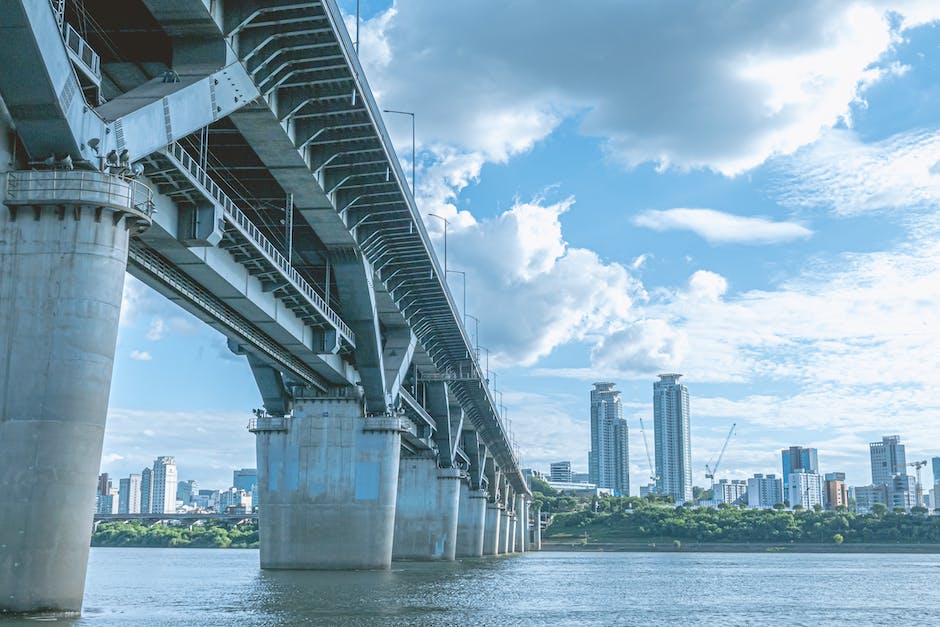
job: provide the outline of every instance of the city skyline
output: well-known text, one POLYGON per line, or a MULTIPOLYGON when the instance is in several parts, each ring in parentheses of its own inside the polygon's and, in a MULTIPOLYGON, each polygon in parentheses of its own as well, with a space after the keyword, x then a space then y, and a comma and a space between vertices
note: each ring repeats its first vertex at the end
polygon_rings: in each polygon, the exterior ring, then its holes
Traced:
MULTIPOLYGON (((865 4, 861 22, 835 4, 804 11, 788 5, 736 17, 742 27, 731 33, 712 23, 700 39, 657 42, 645 34, 697 27, 693 15, 654 10, 634 16, 628 6, 612 8, 611 21, 634 24, 637 36, 600 38, 575 15, 571 41, 500 30, 482 43, 477 15, 441 19, 434 4, 371 2, 363 4, 361 59, 381 106, 415 111, 418 207, 448 219, 448 265, 466 273, 467 312, 480 318, 478 343, 486 348, 525 463, 535 465, 566 457, 586 471, 586 446, 569 452, 570 443, 588 441, 590 428, 581 390, 595 380, 618 381, 632 442, 640 442, 638 416, 648 419, 648 380, 658 372, 680 370, 695 390, 692 434, 694 483, 704 483, 704 462, 719 450, 730 423, 739 424, 722 465, 731 476, 778 472, 777 444, 803 442, 860 485, 870 470, 857 451, 886 433, 904 433, 910 459, 930 459, 940 428, 930 417, 938 401, 935 329, 940 309, 940 265, 934 245, 940 190, 932 165, 940 159, 940 111, 928 106, 940 61, 935 7, 917 12, 905 5, 891 5, 896 17, 886 16, 882 5, 865 4), (623 78, 587 91, 579 81, 581 70, 566 63, 586 36, 598 43, 603 72, 623 78), (537 50, 530 60, 507 54, 486 90, 466 91, 480 67, 455 60, 458 48, 483 62, 511 46, 537 50), (653 107, 638 67, 659 67, 666 110, 653 107), (802 56, 770 26, 776 20, 796 24, 802 56), (777 90, 768 79, 779 66, 794 70, 777 90), (690 84, 676 69, 687 64, 702 70, 690 84), (454 87, 443 91, 424 89, 432 78, 454 87), (681 122, 688 110, 700 116, 691 127, 681 122), (426 32, 419 50, 408 32, 426 32), (737 117, 750 122, 720 134, 737 117), (741 58, 758 63, 740 75, 741 58), (626 57, 639 63, 609 65, 626 57)), ((243 427, 260 401, 246 363, 229 352, 222 337, 130 279, 116 360, 105 460, 131 472, 149 462, 140 449, 172 450, 194 464, 194 476, 204 483, 223 483, 228 463, 254 465, 254 441, 243 427)), ((410 124, 390 117, 387 125, 407 169, 411 151, 410 124)), ((633 448, 631 475, 636 484, 647 473, 641 449, 633 448)), ((444 224, 430 217, 425 223, 442 257, 444 224)), ((452 289, 462 307, 462 275, 451 275, 452 289)), ((498 9, 507 24, 522 18, 509 6, 498 9)))

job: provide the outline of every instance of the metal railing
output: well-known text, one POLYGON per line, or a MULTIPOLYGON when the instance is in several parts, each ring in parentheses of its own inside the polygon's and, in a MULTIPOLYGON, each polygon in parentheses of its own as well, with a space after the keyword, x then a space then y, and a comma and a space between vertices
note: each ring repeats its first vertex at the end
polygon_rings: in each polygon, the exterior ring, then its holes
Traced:
POLYGON ((118 210, 134 209, 150 219, 154 211, 154 205, 152 191, 147 185, 137 180, 90 170, 22 170, 8 172, 5 200, 7 204, 19 205, 23 204, 64 203, 106 205, 118 210))
POLYGON ((187 172, 203 188, 204 192, 220 204, 228 221, 237 227, 247 239, 253 243, 272 265, 279 269, 285 278, 316 307, 320 314, 329 321, 348 339, 351 344, 355 345, 355 335, 345 322, 331 309, 325 301, 288 261, 284 255, 278 250, 220 188, 207 173, 177 142, 166 147, 166 154, 173 159, 178 167, 187 172))
POLYGON ((63 35, 67 47, 74 59, 81 63, 90 74, 100 82, 101 78, 100 65, 100 57, 89 45, 83 37, 69 24, 65 23, 63 29, 63 35))
POLYGON ((249 419, 247 428, 251 432, 278 431, 287 431, 289 419, 283 416, 256 415, 249 419))

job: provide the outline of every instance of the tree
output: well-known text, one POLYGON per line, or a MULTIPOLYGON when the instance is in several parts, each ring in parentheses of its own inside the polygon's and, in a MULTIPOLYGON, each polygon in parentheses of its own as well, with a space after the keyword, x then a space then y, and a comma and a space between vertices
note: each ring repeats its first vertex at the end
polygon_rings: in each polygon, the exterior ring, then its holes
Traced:
POLYGON ((835 544, 840 545, 844 542, 844 538, 841 534, 837 533, 833 535, 832 539, 835 544))
POLYGON ((821 504, 817 503, 813 505, 813 510, 818 513, 819 511, 820 513, 823 509, 823 507, 821 504))
POLYGON ((786 509, 786 505, 782 502, 778 502, 773 505, 773 509, 778 511, 786 509))
POLYGON ((882 503, 874 503, 871 508, 871 512, 877 517, 881 518, 887 513, 888 509, 886 505, 882 503))

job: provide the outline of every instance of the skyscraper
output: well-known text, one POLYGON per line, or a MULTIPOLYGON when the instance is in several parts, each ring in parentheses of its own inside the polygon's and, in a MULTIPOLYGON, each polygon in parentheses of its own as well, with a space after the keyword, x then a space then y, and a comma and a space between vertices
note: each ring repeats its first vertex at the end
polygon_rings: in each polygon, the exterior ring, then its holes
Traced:
POLYGON ((883 437, 881 442, 870 443, 870 450, 872 481, 873 485, 880 485, 892 483, 894 475, 907 475, 905 446, 899 442, 901 438, 897 435, 883 437))
POLYGON ((782 482, 772 474, 765 475, 761 474, 755 474, 753 478, 748 479, 747 484, 748 506, 752 508, 771 508, 778 503, 783 503, 785 499, 782 490, 782 482))
POLYGON ((132 474, 127 478, 120 479, 119 484, 119 498, 118 513, 141 513, 141 474, 132 474))
POLYGON ((243 468, 238 470, 233 470, 233 486, 247 492, 251 492, 253 488, 257 483, 257 470, 254 468, 243 468))
POLYGON ((940 484, 940 457, 933 457, 931 461, 932 463, 933 481, 933 485, 940 484))
POLYGON ((153 472, 149 467, 142 470, 141 477, 141 486, 140 490, 141 494, 140 511, 142 513, 152 513, 153 497, 153 472))
POLYGON ((660 381, 654 383, 653 394, 654 419, 655 459, 657 482, 657 493, 673 496, 676 502, 692 501, 692 478, 690 432, 690 411, 688 390, 686 386, 679 383, 680 374, 660 374, 660 381))
POLYGON ((784 494, 788 499, 789 481, 789 474, 802 471, 818 474, 818 453, 816 448, 807 448, 800 446, 792 446, 781 451, 782 465, 782 473, 784 494))
POLYGON ((153 470, 153 484, 151 513, 176 513, 177 469, 175 458, 164 456, 155 459, 153 470))
POLYGON ((610 382, 596 382, 591 393, 591 451, 589 455, 589 469, 590 481, 598 487, 611 489, 615 495, 629 496, 629 455, 627 423, 622 417, 622 406, 620 398, 620 392, 614 389, 615 384, 610 382))

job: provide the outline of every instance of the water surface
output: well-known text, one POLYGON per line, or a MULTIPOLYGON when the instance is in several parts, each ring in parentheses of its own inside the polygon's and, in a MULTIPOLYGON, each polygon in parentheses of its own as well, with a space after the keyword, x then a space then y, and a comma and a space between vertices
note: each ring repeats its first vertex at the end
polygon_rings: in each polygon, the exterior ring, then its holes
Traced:
MULTIPOLYGON (((430 625, 627 624, 631 625, 860 624, 940 624, 940 555, 883 554, 665 553, 597 553, 545 552, 442 564, 396 563, 390 571, 362 572, 259 571, 257 550, 92 548, 82 618, 55 623, 93 627, 117 625, 430 625)), ((41 622, 0 620, 0 627, 41 622)))

